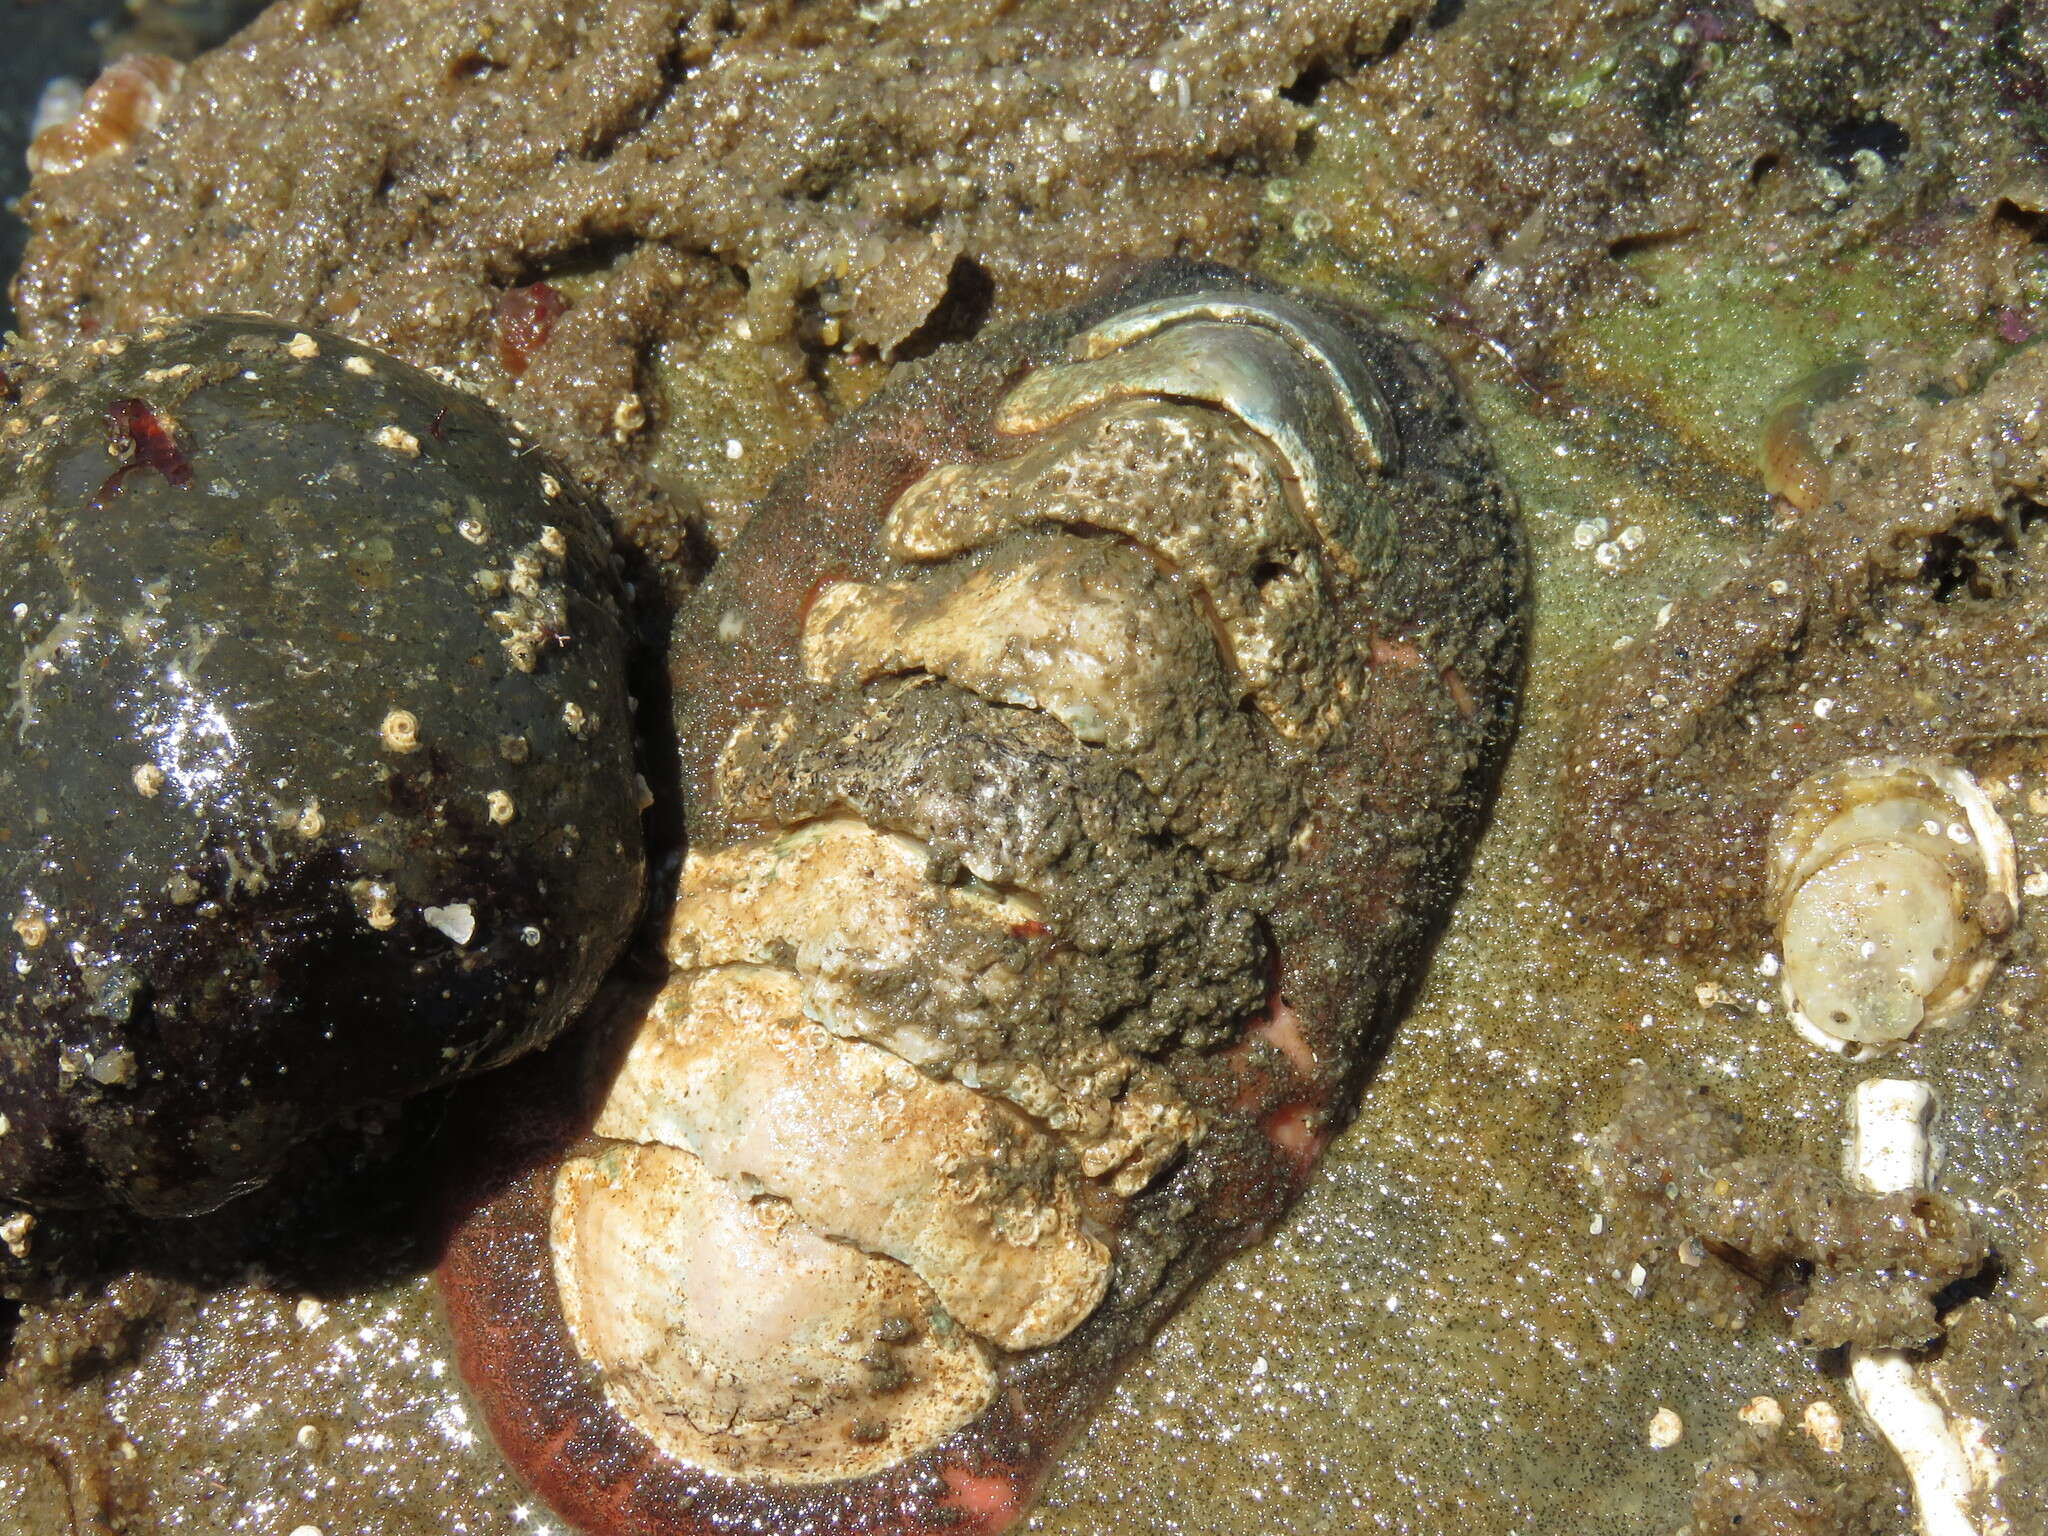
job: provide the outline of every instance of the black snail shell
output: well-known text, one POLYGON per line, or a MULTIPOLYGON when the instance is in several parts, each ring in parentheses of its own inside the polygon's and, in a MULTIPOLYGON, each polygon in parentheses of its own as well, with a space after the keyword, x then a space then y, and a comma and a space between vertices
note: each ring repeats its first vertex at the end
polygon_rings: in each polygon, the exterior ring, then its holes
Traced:
POLYGON ((619 949, 641 903, 643 853, 625 677, 626 636, 612 548, 592 506, 488 408, 425 374, 343 340, 244 317, 214 317, 10 364, 0 438, 0 670, 9 685, 0 742, 0 934, 8 949, 0 1022, 0 1193, 39 1204, 122 1203, 153 1214, 202 1210, 263 1179, 293 1144, 346 1111, 480 1071, 547 1040, 578 1011, 619 949))

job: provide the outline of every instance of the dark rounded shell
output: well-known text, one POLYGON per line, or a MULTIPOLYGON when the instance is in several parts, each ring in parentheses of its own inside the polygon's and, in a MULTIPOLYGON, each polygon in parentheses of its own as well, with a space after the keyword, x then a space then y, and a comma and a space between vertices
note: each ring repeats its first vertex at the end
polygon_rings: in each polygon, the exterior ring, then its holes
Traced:
POLYGON ((0 1016, 0 1192, 51 1205, 120 1201, 153 1214, 201 1210, 266 1177, 289 1146, 353 1106, 397 1098, 493 1065, 549 1039, 578 1011, 619 949, 641 905, 643 853, 625 677, 626 637, 612 549, 597 514, 553 467, 482 404, 385 355, 256 319, 215 317, 12 367, 0 445, 0 661, 0 940, 9 950, 0 1016))

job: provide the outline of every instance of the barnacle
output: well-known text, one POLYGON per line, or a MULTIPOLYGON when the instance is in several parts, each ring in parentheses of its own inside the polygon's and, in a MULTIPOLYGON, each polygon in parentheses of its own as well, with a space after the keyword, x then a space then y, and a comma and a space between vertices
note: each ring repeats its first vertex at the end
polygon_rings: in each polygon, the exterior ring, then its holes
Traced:
POLYGON ((655 1511, 687 1506, 832 1529, 918 1529, 967 1500, 993 1530, 1015 1517, 1087 1395, 1196 1277, 1279 1212, 1348 1108, 1358 1071, 1461 857, 1507 722, 1519 657, 1520 552, 1505 497, 1438 364, 1373 322, 1212 269, 1166 267, 1097 305, 945 356, 874 403, 786 480, 698 595, 673 652, 692 841, 666 937, 671 976, 630 1032, 578 1145, 489 1203, 458 1236, 443 1276, 467 1371, 511 1457, 566 1516, 602 1533, 665 1530, 655 1511), (636 1461, 630 1490, 559 1454, 569 1435, 636 1461))

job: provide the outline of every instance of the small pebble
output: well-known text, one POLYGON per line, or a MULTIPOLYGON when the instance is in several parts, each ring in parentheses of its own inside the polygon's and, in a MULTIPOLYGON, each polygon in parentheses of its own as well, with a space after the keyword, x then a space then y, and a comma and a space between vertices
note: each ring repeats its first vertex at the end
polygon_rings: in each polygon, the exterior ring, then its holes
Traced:
POLYGON ((1737 1414, 1743 1424, 1776 1431, 1784 1423, 1784 1412, 1775 1397, 1760 1395, 1752 1398, 1737 1414))
POLYGON ((1838 1454, 1843 1448, 1843 1428, 1839 1412, 1829 1402, 1817 1400, 1807 1406, 1802 1416, 1802 1427, 1822 1451, 1828 1454, 1838 1454))
POLYGON ((1649 1422, 1647 1433, 1647 1442, 1652 1450, 1665 1450, 1677 1444, 1682 1437, 1684 1430, 1683 1420, 1677 1412, 1667 1407, 1658 1409, 1649 1422))

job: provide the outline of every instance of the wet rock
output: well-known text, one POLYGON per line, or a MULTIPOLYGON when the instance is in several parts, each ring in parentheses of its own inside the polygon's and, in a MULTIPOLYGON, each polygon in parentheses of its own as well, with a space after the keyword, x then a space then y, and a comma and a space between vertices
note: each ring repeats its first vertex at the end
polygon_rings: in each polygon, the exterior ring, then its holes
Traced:
POLYGON ((1494 339, 1529 368, 1552 346, 1574 347, 1573 323, 1659 292, 1658 253, 1702 235, 1763 264, 1834 255, 1870 242, 1896 281, 1929 281, 1958 318, 2010 307, 2035 315, 2027 232, 1993 212, 2002 180, 2036 154, 2037 139, 1992 103, 1996 71, 1981 26, 1932 27, 1918 5, 1786 4, 1467 6, 1457 26, 1421 29, 1380 66, 1330 80, 1319 98, 1318 148, 1302 175, 1294 229, 1357 258, 1428 278, 1467 327, 1494 339))
POLYGON ((1927 1382, 1948 1413, 1973 1467, 1986 1471, 1986 1529, 2003 1520, 2013 1532, 2038 1530, 2048 1526, 2048 1338, 2038 1326, 1989 1300, 1972 1300, 1953 1318, 1943 1353, 1926 1367, 1927 1382))
POLYGON ((1854 1343, 1876 1347, 1915 1347, 1940 1336, 1933 1300, 1947 1285, 1980 1272, 1990 1255, 1984 1237, 1960 1204, 1928 1190, 1869 1195, 1849 1188, 1838 1172, 1791 1156, 1741 1154, 1738 1123, 1695 1089, 1641 1069, 1626 1082, 1617 1116, 1596 1137, 1589 1166, 1608 1213, 1606 1248, 1628 1270, 1640 1269, 1637 1290, 1667 1290, 1679 1305, 1728 1326, 1743 1326, 1767 1296, 1786 1308, 1799 1341, 1823 1349, 1854 1343))
POLYGON ((1801 1464, 1800 1455, 1770 1431, 1746 1431, 1701 1469, 1692 1496, 1692 1536, 1860 1536, 1870 1528, 1828 1478, 1801 1464))
POLYGON ((1305 74, 1373 53, 1429 9, 1424 0, 1314 0, 1275 9, 1200 0, 896 7, 841 0, 795 8, 679 0, 573 0, 544 11, 518 0, 451 5, 299 3, 273 7, 230 43, 197 61, 155 134, 136 154, 35 183, 23 325, 45 339, 89 318, 120 327, 197 307, 259 310, 306 324, 334 324, 412 360, 448 364, 536 427, 657 558, 682 558, 698 496, 722 539, 775 467, 766 451, 728 465, 732 412, 716 412, 713 460, 681 474, 671 426, 702 408, 663 377, 688 359, 728 356, 722 336, 742 338, 741 376, 767 377, 766 413, 817 428, 851 354, 912 355, 971 330, 985 313, 1010 318, 1075 298, 1126 262, 1176 253, 1241 260, 1257 239, 1262 173, 1293 163, 1309 116, 1285 91, 1305 74), (542 278, 572 302, 532 355, 500 350, 503 299, 542 278), (621 433, 613 413, 630 399, 646 424, 621 433))
POLYGON ((2048 605, 2048 436, 2043 435, 2048 346, 2022 348, 1987 374, 1978 348, 1939 358, 1888 349, 1871 358, 1853 387, 1812 414, 1813 473, 1830 498, 1818 511, 1798 516, 1722 582, 1677 601, 1668 620, 1606 670, 1579 707, 1561 774, 1560 827, 1550 866, 1579 923, 1634 946, 1702 955, 1752 954, 1770 941, 1766 870, 1770 823, 1788 791, 1809 773, 1857 755, 1950 754, 1970 767, 2003 744, 2038 738, 2048 721, 2042 689, 2044 615, 2048 605))
POLYGON ((0 1190, 39 1204, 123 1203, 153 1213, 201 1210, 264 1178, 290 1146, 345 1111, 479 1071, 548 1039, 575 1015, 616 953, 639 907, 642 855, 614 555, 593 507, 476 401, 378 353, 259 320, 215 318, 8 364, 19 398, 0 422, 6 472, 0 508, 0 873, 7 969, 0 1000, 0 1190))

